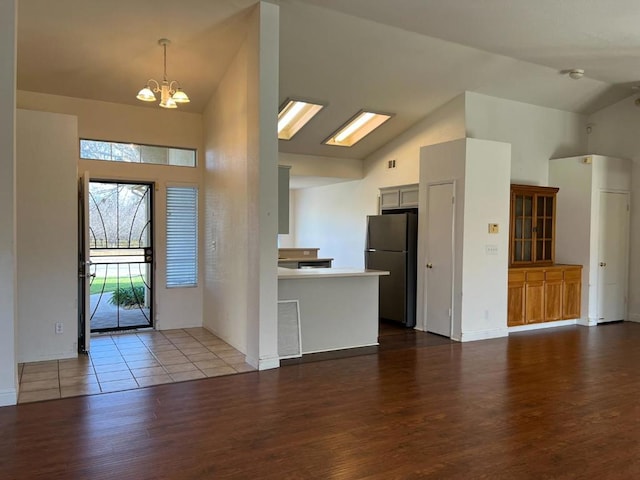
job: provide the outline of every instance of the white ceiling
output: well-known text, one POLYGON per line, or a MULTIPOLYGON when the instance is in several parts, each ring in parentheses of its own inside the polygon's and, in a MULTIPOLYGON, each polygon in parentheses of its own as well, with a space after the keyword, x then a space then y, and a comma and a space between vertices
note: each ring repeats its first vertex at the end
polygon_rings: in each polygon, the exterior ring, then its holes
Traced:
MULTIPOLYGON (((273 0, 280 5, 280 101, 292 95, 329 103, 291 142, 280 141, 280 151, 362 159, 454 97, 466 90, 569 111, 589 113, 632 94, 629 86, 640 80, 640 37, 638 30, 640 7, 633 0, 541 0, 534 2, 515 0, 273 0), (321 141, 362 107, 396 113, 394 118, 351 149, 321 145, 321 141), (571 68, 585 68, 585 78, 575 82, 559 71, 571 68)), ((135 100, 135 94, 150 77, 162 77, 162 50, 155 42, 164 36, 173 42, 168 49, 168 78, 178 79, 193 101, 183 110, 201 112, 243 39, 249 9, 256 0, 109 0, 20 0, 18 31, 18 89, 158 108, 135 100)))

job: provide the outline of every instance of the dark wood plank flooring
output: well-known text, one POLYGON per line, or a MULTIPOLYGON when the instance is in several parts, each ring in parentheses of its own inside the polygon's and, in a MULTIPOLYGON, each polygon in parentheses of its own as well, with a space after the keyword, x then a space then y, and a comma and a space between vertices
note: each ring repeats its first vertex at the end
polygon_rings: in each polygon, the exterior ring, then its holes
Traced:
POLYGON ((379 354, 293 365, 276 370, 235 375, 96 396, 80 397, 0 408, 0 479, 322 479, 610 479, 640 479, 640 324, 622 323, 591 328, 571 327, 515 334, 506 339, 466 343, 430 344, 420 332, 405 332, 382 339, 379 354))

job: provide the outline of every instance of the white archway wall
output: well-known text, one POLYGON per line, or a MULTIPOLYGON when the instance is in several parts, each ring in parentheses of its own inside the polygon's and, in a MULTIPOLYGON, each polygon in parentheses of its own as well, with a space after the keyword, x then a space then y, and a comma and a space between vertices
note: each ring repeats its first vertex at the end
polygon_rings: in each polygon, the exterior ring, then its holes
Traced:
POLYGON ((16 273, 16 244, 15 145, 16 64, 17 55, 16 46, 17 0, 7 0, 0 2, 0 79, 0 259, 0 337, 0 406, 16 404, 17 400, 16 322, 17 316, 16 273))
POLYGON ((634 95, 589 116, 588 121, 592 131, 588 136, 588 153, 605 155, 632 160, 630 223, 628 311, 628 320, 640 322, 640 154, 640 137, 638 133, 640 129, 640 109, 633 103, 638 95, 634 95))

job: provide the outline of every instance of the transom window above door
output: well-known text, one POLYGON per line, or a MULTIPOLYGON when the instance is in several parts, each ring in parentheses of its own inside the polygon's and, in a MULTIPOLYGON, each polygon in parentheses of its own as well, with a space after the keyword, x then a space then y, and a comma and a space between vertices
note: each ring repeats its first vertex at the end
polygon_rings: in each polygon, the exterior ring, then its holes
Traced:
POLYGON ((145 145, 126 143, 81 139, 80 142, 80 158, 92 160, 102 160, 120 162, 154 164, 175 166, 196 167, 196 150, 170 147, 145 145))

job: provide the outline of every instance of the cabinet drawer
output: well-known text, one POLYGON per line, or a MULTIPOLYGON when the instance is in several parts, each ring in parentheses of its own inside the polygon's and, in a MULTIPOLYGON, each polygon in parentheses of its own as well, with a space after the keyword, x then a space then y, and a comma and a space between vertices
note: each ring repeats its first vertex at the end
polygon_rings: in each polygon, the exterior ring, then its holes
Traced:
POLYGON ((552 270, 550 271, 546 271, 545 274, 545 280, 548 281, 562 281, 563 279, 563 271, 561 270, 552 270))
POLYGON ((511 283, 524 283, 525 281, 525 272, 523 271, 509 271, 508 276, 508 282, 511 283))
POLYGON ((581 269, 579 268, 571 268, 573 269, 568 269, 564 271, 564 280, 567 281, 574 281, 581 280, 581 269))
POLYGON ((529 282, 540 282, 544 281, 545 277, 545 272, 541 270, 539 271, 530 271, 526 272, 526 281, 529 282))

